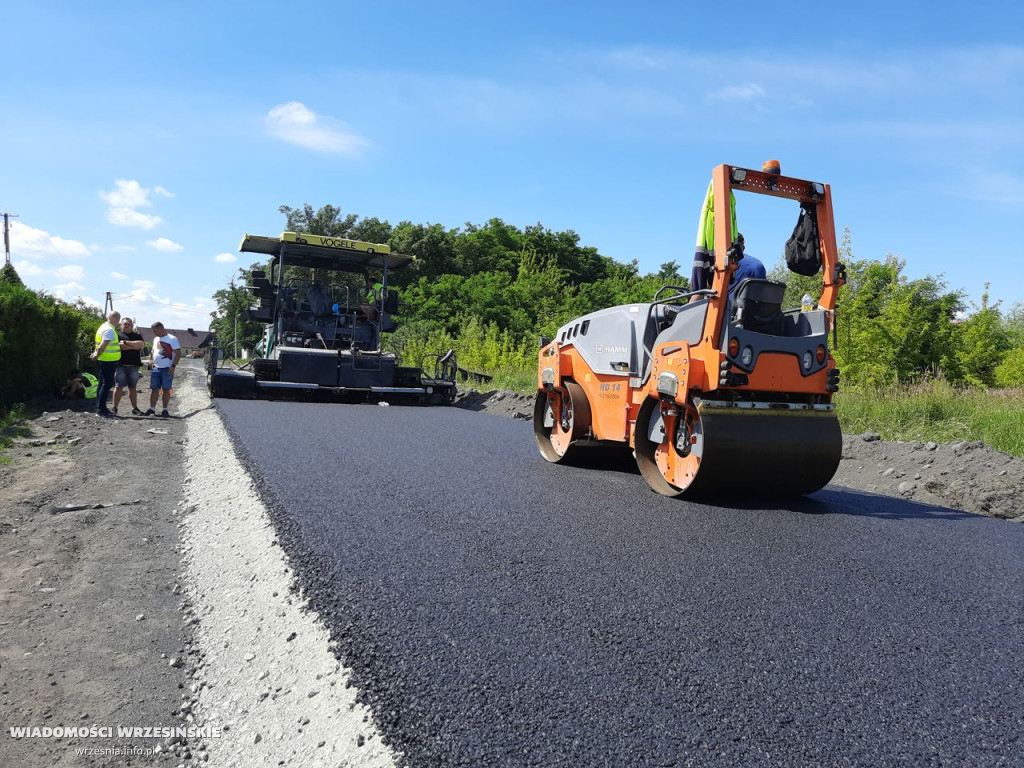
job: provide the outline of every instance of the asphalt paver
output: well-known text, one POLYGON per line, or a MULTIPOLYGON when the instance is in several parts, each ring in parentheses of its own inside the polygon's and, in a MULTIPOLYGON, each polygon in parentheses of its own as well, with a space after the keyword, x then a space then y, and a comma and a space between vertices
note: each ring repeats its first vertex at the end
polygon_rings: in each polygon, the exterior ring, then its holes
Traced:
POLYGON ((217 407, 270 507, 277 533, 313 609, 320 614, 385 738, 412 766, 1021 765, 1024 753, 1024 525, 831 486, 809 497, 792 501, 694 503, 651 493, 627 457, 585 456, 599 467, 549 465, 536 453, 530 423, 453 409, 217 400, 217 407))

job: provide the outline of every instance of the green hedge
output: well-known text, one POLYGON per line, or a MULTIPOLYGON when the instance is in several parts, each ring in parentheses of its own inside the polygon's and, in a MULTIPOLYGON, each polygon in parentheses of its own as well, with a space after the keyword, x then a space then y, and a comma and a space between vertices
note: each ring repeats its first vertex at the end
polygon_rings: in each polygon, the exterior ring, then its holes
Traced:
POLYGON ((84 306, 74 306, 15 284, 0 282, 0 413, 4 413, 13 405, 39 395, 51 395, 61 387, 72 369, 88 370, 95 373, 96 365, 88 360, 96 329, 102 320, 100 312, 84 306))

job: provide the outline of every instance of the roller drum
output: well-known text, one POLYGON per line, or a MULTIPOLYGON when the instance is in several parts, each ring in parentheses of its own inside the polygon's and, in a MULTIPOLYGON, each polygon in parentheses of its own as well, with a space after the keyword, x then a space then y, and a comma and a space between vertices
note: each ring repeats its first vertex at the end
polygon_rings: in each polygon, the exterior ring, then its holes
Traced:
POLYGON ((699 408, 704 444, 700 466, 691 488, 695 493, 714 491, 775 495, 801 495, 817 491, 829 483, 839 466, 842 450, 842 437, 838 419, 833 412, 801 411, 792 412, 699 408))
POLYGON ((653 490, 665 496, 720 494, 790 496, 812 493, 827 485, 837 470, 842 454, 842 438, 838 420, 832 411, 726 406, 678 406, 649 399, 639 411, 635 435, 636 457, 641 473, 653 490))

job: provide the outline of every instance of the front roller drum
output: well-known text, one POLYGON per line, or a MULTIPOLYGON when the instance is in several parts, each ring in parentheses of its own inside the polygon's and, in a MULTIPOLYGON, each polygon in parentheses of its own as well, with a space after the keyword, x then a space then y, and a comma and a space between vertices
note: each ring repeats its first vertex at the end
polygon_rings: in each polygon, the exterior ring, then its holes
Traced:
POLYGON ((583 390, 576 382, 565 380, 561 388, 538 391, 535 402, 533 422, 535 439, 542 456, 549 462, 558 463, 571 456, 574 443, 587 435, 591 424, 591 412, 589 403, 583 390))
POLYGON ((637 462, 642 474, 652 489, 666 496, 705 494, 791 496, 813 493, 828 484, 838 468, 842 451, 842 438, 838 420, 832 411, 723 408, 684 406, 649 398, 641 407, 636 424, 635 442, 637 462))

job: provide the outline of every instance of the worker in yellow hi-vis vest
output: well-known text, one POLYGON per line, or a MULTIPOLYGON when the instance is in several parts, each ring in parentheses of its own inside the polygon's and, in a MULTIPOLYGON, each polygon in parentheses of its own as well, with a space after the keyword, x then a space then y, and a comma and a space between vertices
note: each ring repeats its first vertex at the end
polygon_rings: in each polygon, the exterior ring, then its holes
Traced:
POLYGON ((121 356, 117 327, 120 320, 120 312, 112 311, 107 316, 107 321, 100 325, 95 336, 95 348, 90 357, 98 362, 100 370, 100 384, 97 396, 97 415, 101 417, 114 417, 107 406, 107 399, 114 385, 117 366, 121 356))

